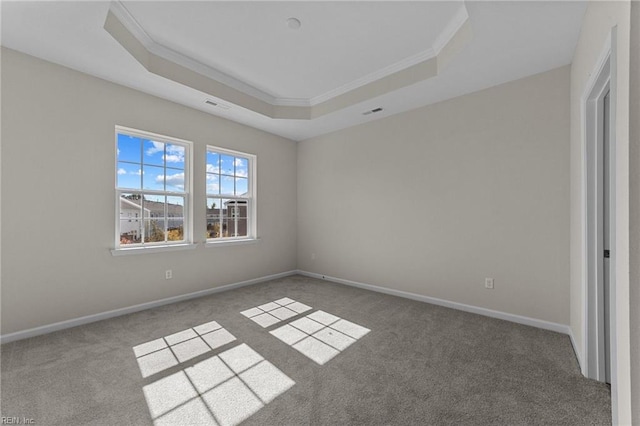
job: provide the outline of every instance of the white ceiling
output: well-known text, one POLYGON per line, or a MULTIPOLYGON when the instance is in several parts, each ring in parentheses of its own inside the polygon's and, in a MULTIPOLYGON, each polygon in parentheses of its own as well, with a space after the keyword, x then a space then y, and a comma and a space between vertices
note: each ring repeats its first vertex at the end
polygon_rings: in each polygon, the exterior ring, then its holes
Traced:
POLYGON ((213 93, 204 93, 151 73, 141 66, 104 28, 110 2, 12 2, 2 1, 2 45, 19 51, 204 111, 296 140, 301 140, 482 89, 568 64, 572 58, 586 4, 582 2, 460 2, 191 2, 126 2, 115 5, 126 11, 153 42, 222 74, 238 84, 271 98, 314 103, 313 99, 326 98, 373 75, 384 76, 386 70, 398 70, 398 64, 410 65, 421 59, 432 57, 461 11, 471 27, 472 38, 436 76, 310 120, 273 119, 237 105, 225 110, 205 104, 206 99, 218 100, 213 93), (303 23, 299 30, 292 30, 285 25, 288 17, 296 17, 303 23), (378 107, 385 108, 381 113, 364 116, 363 112, 378 107))
POLYGON ((328 3, 313 2, 257 3, 219 2, 200 2, 190 3, 125 1, 123 6, 155 42, 238 79, 277 98, 314 98, 377 70, 427 50, 463 4, 460 0, 436 4, 432 3, 383 2, 371 3, 358 2, 328 3), (286 23, 288 17, 296 17, 302 24, 298 30, 291 30, 286 23))

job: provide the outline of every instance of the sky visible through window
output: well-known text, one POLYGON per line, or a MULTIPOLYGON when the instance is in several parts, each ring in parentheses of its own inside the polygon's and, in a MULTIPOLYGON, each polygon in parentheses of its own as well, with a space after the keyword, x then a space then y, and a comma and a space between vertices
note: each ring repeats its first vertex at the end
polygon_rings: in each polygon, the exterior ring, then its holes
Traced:
POLYGON ((207 195, 229 195, 242 196, 248 192, 248 177, 249 160, 245 158, 209 151, 207 153, 206 175, 207 181, 207 195))
POLYGON ((185 203, 188 193, 188 185, 185 180, 187 146, 177 143, 163 142, 125 133, 117 133, 117 161, 116 172, 119 197, 119 245, 139 244, 184 241, 185 217, 185 203))
POLYGON ((128 188, 136 190, 153 190, 177 192, 184 192, 185 172, 185 148, 179 145, 154 141, 125 134, 118 134, 118 144, 117 155, 118 159, 117 174, 117 184, 119 188, 128 188))

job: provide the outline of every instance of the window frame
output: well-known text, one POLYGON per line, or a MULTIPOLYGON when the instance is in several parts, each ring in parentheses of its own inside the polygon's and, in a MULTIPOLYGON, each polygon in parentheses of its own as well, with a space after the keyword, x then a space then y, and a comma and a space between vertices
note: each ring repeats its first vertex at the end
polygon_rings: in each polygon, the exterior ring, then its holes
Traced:
MULTIPOLYGON (((115 247, 112 251, 113 255, 129 252, 136 252, 134 253, 161 251, 173 249, 195 248, 193 241, 193 152, 194 144, 190 141, 174 137, 117 125, 116 124, 114 137, 115 143, 114 177, 115 199, 115 247), (185 151, 184 158, 184 192, 175 191, 166 189, 166 181, 164 190, 146 189, 141 185, 140 189, 122 188, 118 187, 118 135, 124 135, 183 147, 185 151), (184 197, 183 214, 183 240, 177 241, 167 241, 167 227, 170 217, 165 201, 165 209, 163 218, 165 229, 165 241, 151 242, 144 242, 145 217, 144 213, 139 219, 142 223, 141 228, 141 243, 121 244, 121 220, 120 215, 122 194, 156 195, 168 197, 184 197)), ((142 153, 140 166, 144 168, 144 154, 142 153)), ((166 160, 163 167, 165 178, 167 174, 166 160)), ((140 150, 144 149, 143 143, 140 150)))
MULTIPOLYGON (((209 247, 237 243, 242 243, 258 241, 257 230, 257 155, 245 152, 233 150, 212 145, 206 145, 204 162, 205 170, 204 182, 205 186, 205 229, 207 229, 208 222, 207 213, 210 198, 247 201, 247 236, 242 236, 210 238, 207 230, 207 235, 205 245, 209 247), (207 158, 209 153, 215 153, 221 156, 226 155, 242 158, 248 160, 248 164, 247 169, 248 173, 247 186, 248 184, 247 196, 228 195, 216 194, 210 194, 207 189, 207 175, 212 174, 207 171, 207 158)), ((223 176, 220 169, 216 174, 221 177, 223 176)), ((231 208, 240 209, 237 205, 231 208)), ((219 221, 222 222, 222 215, 220 215, 219 221)))

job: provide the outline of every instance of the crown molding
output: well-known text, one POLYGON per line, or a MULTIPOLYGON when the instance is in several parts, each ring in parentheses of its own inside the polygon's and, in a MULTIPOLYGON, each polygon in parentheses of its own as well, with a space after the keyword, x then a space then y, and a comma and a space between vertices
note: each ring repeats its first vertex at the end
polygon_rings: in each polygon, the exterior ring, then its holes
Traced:
POLYGON ((433 49, 430 48, 376 71, 320 95, 314 97, 309 100, 311 106, 314 106, 361 87, 422 62, 426 61, 435 57, 436 55, 433 49))
POLYGON ((468 12, 464 3, 459 7, 454 16, 448 23, 436 39, 432 47, 434 51, 435 55, 439 55, 443 48, 453 39, 460 29, 467 21, 469 18, 468 12))
POLYGON ((455 35, 468 19, 466 5, 462 3, 451 20, 447 24, 430 48, 406 58, 317 96, 310 98, 283 98, 277 97, 245 82, 165 46, 155 41, 129 11, 120 0, 112 0, 109 9, 122 24, 149 52, 169 61, 216 81, 273 106, 296 107, 312 107, 320 104, 421 63, 437 57, 440 52, 455 35))
MULTIPOLYGON (((131 34, 150 52, 156 55, 228 86, 272 105, 277 105, 278 98, 238 79, 165 46, 155 41, 151 37, 142 26, 133 16, 120 0, 113 0, 110 5, 110 10, 120 21, 131 34)), ((302 104, 295 104, 294 106, 309 106, 302 104)))

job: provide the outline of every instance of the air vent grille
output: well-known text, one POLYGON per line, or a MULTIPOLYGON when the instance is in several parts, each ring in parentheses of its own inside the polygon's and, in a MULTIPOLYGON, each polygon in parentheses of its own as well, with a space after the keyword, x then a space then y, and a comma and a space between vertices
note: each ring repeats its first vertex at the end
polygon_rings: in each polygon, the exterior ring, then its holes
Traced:
POLYGON ((230 109, 230 106, 223 104, 217 102, 212 100, 207 99, 206 101, 205 99, 205 103, 212 106, 226 110, 230 109))
POLYGON ((376 108, 365 112, 364 111, 363 115, 367 115, 380 112, 383 111, 383 108, 379 107, 376 108))

